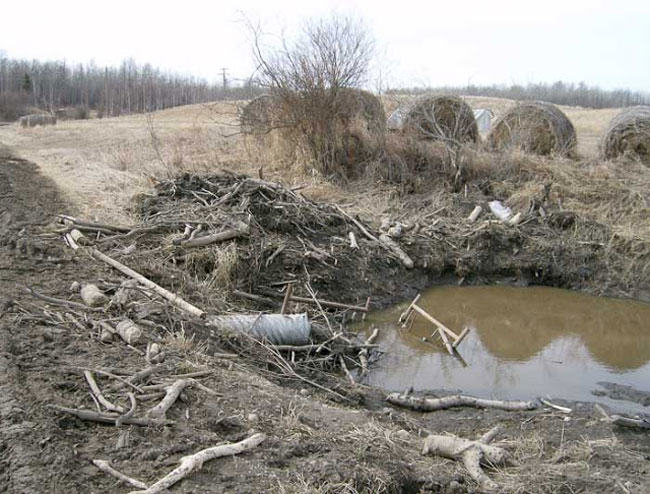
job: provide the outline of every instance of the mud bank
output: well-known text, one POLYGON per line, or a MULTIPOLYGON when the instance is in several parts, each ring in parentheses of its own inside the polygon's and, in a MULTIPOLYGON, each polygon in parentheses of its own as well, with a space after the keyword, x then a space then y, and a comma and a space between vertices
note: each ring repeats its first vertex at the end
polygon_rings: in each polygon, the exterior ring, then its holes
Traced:
MULTIPOLYGON (((191 340, 191 320, 182 328, 169 326, 162 373, 177 375, 209 369, 202 383, 217 395, 190 388, 166 415, 176 423, 168 427, 113 426, 84 421, 48 408, 50 404, 94 409, 82 369, 104 369, 128 378, 147 365, 143 357, 123 345, 101 343, 97 333, 81 319, 83 331, 51 306, 24 293, 23 284, 58 299, 80 302, 69 289, 72 282, 100 282, 118 287, 123 277, 83 255, 73 255, 48 226, 54 214, 68 210, 53 186, 28 162, 6 157, 0 161, 0 294, 0 491, 23 493, 127 492, 133 490, 93 467, 92 459, 109 459, 115 468, 150 484, 176 466, 180 457, 226 441, 237 441, 255 432, 265 432, 269 438, 256 449, 237 457, 214 460, 172 488, 172 492, 380 493, 477 492, 477 488, 460 464, 419 454, 422 439, 429 433, 449 432, 473 439, 498 423, 503 426, 504 445, 513 455, 515 466, 489 472, 506 492, 611 492, 623 486, 631 492, 648 490, 648 434, 613 427, 597 418, 589 404, 578 405, 568 421, 558 411, 508 412, 461 409, 419 415, 386 406, 381 392, 361 385, 346 385, 340 376, 327 377, 349 400, 340 400, 304 382, 282 378, 242 357, 220 357, 209 341, 191 340)), ((310 284, 320 297, 359 303, 371 294, 377 306, 389 303, 435 281, 452 277, 473 282, 507 279, 513 282, 541 282, 587 290, 612 290, 631 297, 644 290, 630 287, 607 266, 597 247, 574 240, 600 242, 607 234, 576 219, 573 230, 534 220, 517 229, 496 225, 468 225, 459 220, 472 206, 471 198, 458 204, 458 213, 446 213, 399 239, 400 245, 417 263, 408 271, 384 248, 357 234, 359 249, 350 249, 346 236, 355 226, 333 207, 311 204, 304 213, 292 211, 293 206, 261 208, 257 199, 291 203, 282 190, 248 189, 249 194, 232 194, 220 212, 197 209, 222 199, 222 191, 202 185, 215 197, 160 192, 141 202, 144 229, 158 221, 162 230, 143 230, 130 236, 98 235, 95 240, 103 249, 197 304, 210 309, 248 311, 263 305, 233 296, 232 287, 265 296, 264 290, 279 290, 275 282, 293 279, 310 284), (227 227, 233 217, 247 222, 251 213, 249 237, 204 251, 181 252, 172 247, 187 223, 204 223, 206 230, 227 227), (199 211, 200 221, 186 214, 199 211), (266 264, 281 245, 286 246, 266 264), (125 249, 135 243, 134 253, 125 249)), ((112 378, 98 377, 100 386, 114 399, 127 404, 112 378)), ((226 177, 227 187, 233 192, 242 178, 226 177)), ((164 310, 154 320, 164 327, 170 319, 164 310)), ((624 255, 614 249, 611 260, 624 255)), ((380 232, 364 222, 375 236, 380 232)), ((155 374, 147 383, 157 386, 155 374)))

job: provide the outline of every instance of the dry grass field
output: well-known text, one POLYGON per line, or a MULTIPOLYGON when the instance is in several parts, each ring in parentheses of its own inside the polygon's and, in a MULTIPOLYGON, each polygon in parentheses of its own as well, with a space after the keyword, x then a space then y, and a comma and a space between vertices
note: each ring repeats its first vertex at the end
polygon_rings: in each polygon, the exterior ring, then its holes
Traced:
MULTIPOLYGON (((258 140, 238 134, 236 102, 179 107, 154 113, 151 122, 142 114, 114 118, 62 121, 55 126, 23 129, 15 125, 0 127, 0 141, 20 156, 38 164, 45 175, 53 179, 80 216, 98 221, 129 223, 133 220, 128 211, 130 200, 135 194, 148 191, 156 181, 184 171, 217 171, 225 169, 257 176, 261 167, 265 179, 278 180, 289 185, 307 185, 304 193, 312 198, 333 200, 349 204, 354 211, 376 218, 401 210, 401 200, 394 187, 363 183, 335 185, 313 173, 273 136, 258 140), (362 197, 356 193, 358 188, 365 189, 362 197)), ((617 233, 634 238, 650 239, 650 222, 647 211, 650 171, 642 165, 604 162, 598 158, 598 144, 611 118, 617 113, 617 109, 596 110, 573 107, 561 107, 576 127, 579 160, 549 159, 519 155, 504 157, 478 151, 471 166, 492 180, 502 166, 529 169, 535 176, 523 183, 517 178, 503 192, 524 204, 528 193, 535 192, 542 181, 555 182, 564 207, 611 225, 617 233)), ((466 97, 467 102, 474 108, 491 108, 497 117, 515 103, 511 100, 496 98, 466 97)), ((410 98, 402 96, 384 96, 387 114, 410 98)))

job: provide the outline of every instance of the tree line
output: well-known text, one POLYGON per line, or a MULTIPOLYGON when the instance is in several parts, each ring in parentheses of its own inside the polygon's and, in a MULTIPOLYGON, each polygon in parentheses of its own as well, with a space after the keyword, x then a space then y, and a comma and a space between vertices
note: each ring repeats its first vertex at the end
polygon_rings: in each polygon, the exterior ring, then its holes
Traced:
POLYGON ((650 104, 650 93, 623 89, 605 90, 595 86, 590 86, 583 82, 577 84, 559 81, 551 84, 543 83, 530 83, 526 85, 513 84, 509 86, 505 85, 496 85, 486 86, 470 85, 462 87, 407 88, 387 90, 388 93, 399 94, 442 93, 449 94, 505 98, 516 100, 539 100, 561 105, 576 106, 591 108, 602 108, 623 107, 650 104))
POLYGON ((211 83, 202 78, 165 71, 147 64, 138 64, 132 59, 125 60, 118 66, 101 67, 92 62, 85 64, 71 64, 64 61, 45 61, 12 59, 0 52, 0 119, 13 120, 24 114, 33 112, 37 109, 52 112, 62 108, 76 108, 80 117, 93 109, 99 117, 151 111, 182 105, 201 103, 223 99, 248 99, 261 93, 252 81, 211 83))

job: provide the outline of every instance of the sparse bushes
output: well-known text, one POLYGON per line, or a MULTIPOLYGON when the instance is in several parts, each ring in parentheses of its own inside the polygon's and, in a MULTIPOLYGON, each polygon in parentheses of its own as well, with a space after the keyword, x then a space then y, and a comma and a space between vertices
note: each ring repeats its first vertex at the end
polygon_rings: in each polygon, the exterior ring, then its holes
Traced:
POLYGON ((13 92, 11 93, 6 93, 0 94, 0 121, 16 121, 19 117, 32 113, 32 109, 29 104, 31 100, 28 94, 17 92, 13 92))
POLYGON ((88 119, 89 117, 89 108, 85 105, 79 105, 74 108, 74 119, 88 119))

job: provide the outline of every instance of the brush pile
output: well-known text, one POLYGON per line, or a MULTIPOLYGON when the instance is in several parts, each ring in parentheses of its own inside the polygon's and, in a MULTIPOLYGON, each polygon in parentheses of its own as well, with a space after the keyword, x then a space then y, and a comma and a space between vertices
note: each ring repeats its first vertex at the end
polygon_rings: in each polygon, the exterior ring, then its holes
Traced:
MULTIPOLYGON (((350 271, 377 257, 385 258, 391 254, 378 243, 366 238, 357 238, 358 250, 351 247, 349 232, 358 231, 352 219, 335 205, 310 201, 297 192, 279 184, 234 174, 199 176, 186 174, 176 179, 157 184, 155 196, 142 197, 137 210, 144 223, 143 232, 133 236, 139 247, 127 258, 146 271, 152 259, 184 274, 185 281, 190 284, 216 285, 274 298, 282 297, 281 291, 289 282, 310 283, 322 297, 337 299, 350 271), (223 243, 223 232, 230 232, 238 242, 223 243), (217 236, 214 243, 205 240, 217 236)), ((369 293, 358 287, 348 292, 354 295, 346 302, 363 305, 369 293)), ((295 295, 310 296, 303 288, 298 288, 295 295)))
POLYGON ((650 106, 636 106, 624 110, 613 118, 601 144, 601 151, 606 160, 620 156, 627 156, 650 165, 650 106))
POLYGON ((347 392, 336 391, 341 383, 330 375, 341 371, 352 381, 365 373, 374 347, 360 336, 344 332, 338 323, 359 317, 368 311, 370 287, 364 287, 350 273, 379 258, 384 264, 389 257, 395 265, 401 261, 397 254, 336 205, 314 203, 295 191, 276 183, 227 173, 210 176, 184 175, 157 185, 155 194, 138 198, 137 211, 143 222, 134 228, 86 222, 67 216, 60 216, 58 231, 81 255, 88 254, 92 263, 102 261, 132 278, 105 282, 93 280, 92 290, 85 281, 74 289, 82 300, 68 305, 70 315, 86 330, 89 323, 101 338, 120 340, 144 355, 149 355, 149 346, 156 343, 164 353, 164 331, 183 334, 198 341, 207 342, 212 352, 234 354, 261 369, 274 369, 271 376, 314 385, 343 400, 347 392), (304 316, 282 316, 278 314, 308 314, 311 333, 305 341, 284 343, 257 331, 265 319, 287 320, 304 316), (370 237, 355 238, 352 228, 361 228, 370 237), (356 286, 347 292, 342 286, 356 286))
POLYGON ((488 137, 488 145, 492 150, 501 151, 514 147, 533 154, 544 155, 556 154, 569 157, 574 151, 576 144, 576 133, 572 124, 565 114, 554 105, 543 102, 524 102, 515 106, 498 120, 488 137))

